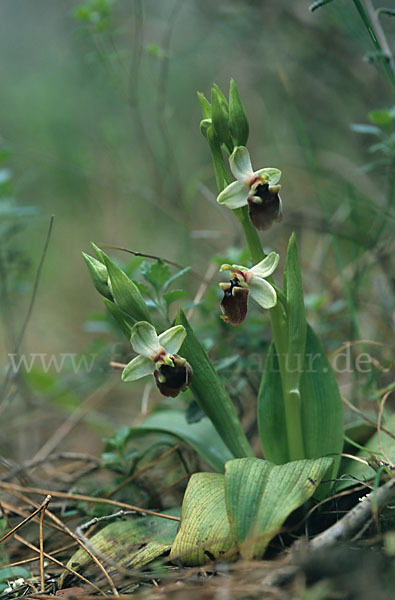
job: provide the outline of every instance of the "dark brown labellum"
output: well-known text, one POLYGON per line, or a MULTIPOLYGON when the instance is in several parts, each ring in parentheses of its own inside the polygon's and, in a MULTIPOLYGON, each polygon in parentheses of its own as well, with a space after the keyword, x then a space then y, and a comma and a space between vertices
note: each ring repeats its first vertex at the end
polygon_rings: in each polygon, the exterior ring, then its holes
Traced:
POLYGON ((164 364, 161 365, 158 370, 154 370, 154 377, 158 388, 162 395, 168 397, 176 397, 181 392, 186 390, 192 381, 193 375, 192 369, 189 363, 177 355, 173 355, 174 363, 174 367, 164 364))
POLYGON ((270 188, 268 184, 257 185, 254 196, 248 198, 249 214, 251 221, 255 228, 259 230, 265 230, 269 228, 274 221, 280 221, 282 217, 282 211, 281 200, 277 191, 279 186, 274 190, 270 188))
POLYGON ((247 301, 249 290, 238 285, 237 280, 231 280, 227 289, 223 287, 224 295, 221 305, 221 309, 223 314, 223 319, 228 323, 234 326, 241 324, 245 319, 247 312, 247 301))

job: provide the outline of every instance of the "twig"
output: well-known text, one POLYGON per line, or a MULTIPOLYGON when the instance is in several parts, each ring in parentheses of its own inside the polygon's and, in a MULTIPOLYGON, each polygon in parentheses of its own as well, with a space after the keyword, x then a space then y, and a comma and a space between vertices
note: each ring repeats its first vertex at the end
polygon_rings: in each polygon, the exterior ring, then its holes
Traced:
POLYGON ((326 549, 335 545, 335 544, 349 540, 370 517, 374 512, 378 512, 386 507, 389 502, 395 498, 395 479, 391 479, 377 490, 370 493, 352 509, 341 519, 332 526, 309 542, 309 550, 314 551, 324 548, 326 549))
POLYGON ((383 449, 381 443, 381 424, 383 412, 386 401, 388 397, 391 393, 391 391, 388 391, 383 397, 380 403, 379 411, 378 416, 377 430, 378 442, 378 447, 387 462, 394 468, 394 464, 386 453, 383 449))
MULTIPOLYGON (((345 404, 352 410, 358 414, 367 422, 372 425, 377 429, 378 427, 378 423, 368 417, 359 409, 353 405, 350 401, 343 397, 342 396, 342 400, 344 404, 345 404)), ((381 426, 380 425, 380 430, 387 434, 388 435, 392 438, 395 439, 395 434, 381 426)))
POLYGON ((106 244, 98 243, 97 245, 101 248, 117 250, 132 254, 137 257, 147 258, 153 260, 161 261, 177 268, 181 270, 185 268, 185 267, 173 261, 154 255, 143 253, 136 251, 131 250, 123 247, 110 245, 106 244))
MULTIPOLYGON (((47 463, 54 462, 58 460, 66 460, 86 462, 92 462, 99 466, 101 461, 96 457, 81 453, 71 452, 60 452, 49 456, 30 459, 21 465, 16 464, 5 465, 13 468, 1 478, 4 481, 9 480, 23 472, 24 474, 27 469, 32 469, 43 463, 47 463)), ((0 457, 0 462, 2 462, 2 457, 0 457)), ((6 464, 4 461, 2 464, 6 464)))
POLYGON ((27 517, 21 522, 11 530, 4 535, 0 540, 0 544, 13 535, 26 524, 33 519, 40 512, 46 508, 51 499, 51 495, 47 495, 47 496, 43 502, 32 514, 27 517))
POLYGON ((114 595, 117 596, 119 595, 116 588, 114 583, 111 577, 105 568, 95 555, 82 541, 74 532, 70 529, 57 517, 51 511, 47 510, 46 515, 56 524, 62 529, 64 533, 71 537, 88 554, 92 560, 97 566, 107 580, 109 584, 114 595))
MULTIPOLYGON (((65 565, 60 561, 50 554, 44 552, 44 557, 48 560, 59 566, 81 580, 85 583, 89 585, 94 589, 102 594, 102 590, 79 573, 72 568, 65 565)), ((17 534, 15 536, 16 540, 25 545, 39 555, 41 550, 30 542, 26 540, 22 537, 17 534)), ((50 597, 53 598, 53 596, 50 597)))
MULTIPOLYGON (((26 315, 20 331, 17 337, 13 354, 18 354, 25 332, 33 311, 38 289, 42 270, 46 256, 54 222, 54 215, 51 215, 50 221, 46 238, 34 282, 32 294, 26 315)), ((0 398, 5 393, 12 374, 12 366, 10 363, 1 389, 0 398)))
POLYGON ((0 489, 2 488, 12 492, 17 491, 24 491, 25 493, 40 494, 49 494, 54 497, 65 498, 77 501, 85 501, 95 503, 102 503, 111 505, 130 510, 134 510, 139 513, 146 514, 172 520, 180 521, 181 518, 170 515, 160 513, 147 509, 101 497, 93 497, 85 495, 60 492, 40 489, 39 488, 25 487, 17 484, 13 484, 4 482, 0 482, 0 489))
MULTIPOLYGON (((40 550, 40 574, 41 592, 44 593, 45 591, 45 582, 44 559, 44 544, 43 527, 46 505, 43 505, 40 512, 39 536, 40 550)), ((52 496, 47 496, 48 501, 47 505, 52 496)))
MULTIPOLYGON (((377 514, 381 510, 395 498, 395 479, 392 479, 377 490, 373 491, 362 500, 341 519, 333 525, 310 541, 304 551, 308 553, 323 549, 327 550, 340 542, 344 542, 351 539, 372 516, 377 510, 377 514)), ((293 559, 300 547, 299 541, 293 545, 291 554, 286 559, 282 568, 264 578, 261 584, 276 587, 290 584, 295 578, 299 572, 299 567, 295 564, 293 559)))

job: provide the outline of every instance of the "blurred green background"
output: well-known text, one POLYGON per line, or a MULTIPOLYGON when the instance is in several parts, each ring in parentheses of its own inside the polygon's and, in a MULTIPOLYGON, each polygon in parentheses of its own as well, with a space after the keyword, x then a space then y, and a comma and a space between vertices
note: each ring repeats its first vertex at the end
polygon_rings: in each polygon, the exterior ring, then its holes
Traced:
MULTIPOLYGON (((4 165, 13 173, 3 197, 14 196, 21 213, 0 217, 12 233, 2 234, 2 302, 1 364, 4 378, 14 341, 26 314, 51 215, 56 217, 33 312, 21 346, 26 353, 79 353, 101 347, 103 333, 87 324, 92 312, 103 310, 80 253, 89 250, 89 241, 122 246, 189 265, 204 277, 213 254, 224 256, 228 247, 242 245, 242 236, 230 213, 215 204, 216 189, 207 145, 199 130, 200 110, 195 91, 203 91, 208 97, 213 81, 226 91, 231 76, 236 79, 250 122, 249 150, 255 167, 272 166, 282 169, 284 220, 264 234, 264 245, 284 255, 290 232, 297 231, 309 315, 331 352, 347 340, 368 339, 388 344, 391 333, 393 302, 391 283, 391 208, 395 151, 372 153, 367 148, 376 140, 351 129, 351 123, 367 123, 369 110, 391 108, 394 96, 380 66, 368 59, 372 44, 351 2, 339 0, 311 14, 308 2, 279 0, 132 0, 75 2, 68 0, 0 0, 1 146, 11 152, 4 165), (33 207, 32 214, 23 214, 23 207, 33 207)), ((1 451, 22 459, 39 449, 51 431, 91 393, 112 378, 114 386, 108 397, 109 404, 91 412, 92 439, 84 428, 72 447, 100 449, 102 435, 139 412, 141 388, 116 383, 120 375, 97 372, 82 380, 71 377, 60 383, 37 372, 22 390, 11 390, 1 402, 1 451), (22 442, 17 434, 29 428, 29 435, 22 442)), ((381 19, 390 46, 395 44, 394 19, 381 19)), ((340 381, 358 397, 353 376, 340 381)), ((190 277, 191 300, 200 284, 190 277)), ((218 307, 210 305, 212 319, 218 319, 218 307)), ((111 255, 126 262, 130 258, 114 251, 111 255)), ((220 278, 214 275, 212 290, 220 278)))

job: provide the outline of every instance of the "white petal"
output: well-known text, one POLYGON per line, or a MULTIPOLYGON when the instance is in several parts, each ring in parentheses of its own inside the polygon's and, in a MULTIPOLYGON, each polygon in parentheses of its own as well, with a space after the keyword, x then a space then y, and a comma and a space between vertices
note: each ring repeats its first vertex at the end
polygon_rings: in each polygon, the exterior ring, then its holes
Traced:
POLYGON ((248 196, 249 190, 246 185, 238 181, 235 181, 229 185, 218 195, 217 200, 218 203, 227 207, 233 209, 239 208, 248 204, 248 196))
POLYGON ((263 175, 269 185, 273 185, 277 184, 281 177, 281 172, 279 169, 275 168, 265 168, 261 169, 254 174, 259 175, 263 175))
POLYGON ((249 270, 249 273, 253 273, 253 275, 261 278, 265 278, 272 274, 276 268, 278 264, 279 260, 279 254, 275 252, 271 252, 268 256, 256 265, 249 270))
POLYGON ((243 182, 250 179, 254 174, 250 158, 249 153, 246 147, 242 146, 237 146, 234 150, 229 158, 230 167, 233 174, 239 182, 243 182))
POLYGON ((159 335, 159 342, 165 349, 168 354, 172 354, 177 353, 181 346, 186 336, 186 332, 185 328, 181 325, 177 325, 167 330, 159 335))
POLYGON ((160 346, 159 339, 153 326, 147 322, 142 321, 135 324, 132 329, 130 341, 136 353, 140 354, 152 360, 157 355, 160 350, 160 346))
POLYGON ((132 360, 128 364, 124 369, 122 373, 122 381, 133 381, 143 377, 153 372, 155 367, 154 363, 149 359, 144 356, 139 355, 132 360))
POLYGON ((258 277, 253 276, 250 281, 248 285, 252 298, 263 308, 267 309, 271 308, 276 305, 277 301, 277 296, 275 291, 271 284, 270 284, 265 280, 258 277))

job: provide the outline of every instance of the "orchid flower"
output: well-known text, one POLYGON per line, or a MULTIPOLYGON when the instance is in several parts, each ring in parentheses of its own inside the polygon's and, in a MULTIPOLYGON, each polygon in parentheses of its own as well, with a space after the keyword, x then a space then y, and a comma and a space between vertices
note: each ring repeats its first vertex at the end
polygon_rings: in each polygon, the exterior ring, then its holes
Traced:
POLYGON ((277 302, 277 295, 275 290, 271 284, 266 280, 275 270, 279 261, 279 255, 273 252, 249 270, 246 266, 223 264, 219 271, 229 270, 231 279, 229 283, 221 283, 219 284, 224 293, 224 297, 221 303, 221 309, 223 313, 223 319, 227 322, 236 326, 243 322, 247 312, 247 300, 250 292, 251 296, 262 308, 269 309, 275 306, 277 302))
POLYGON ((250 218, 253 225, 260 230, 268 229, 273 222, 282 221, 282 203, 278 193, 281 186, 277 185, 281 175, 281 171, 275 168, 264 168, 257 171, 253 171, 248 149, 243 146, 236 146, 229 158, 230 168, 236 180, 226 187, 217 197, 217 202, 233 210, 248 205, 250 218))
POLYGON ((122 380, 127 381, 133 381, 153 373, 158 388, 163 395, 173 397, 177 396, 179 392, 185 391, 192 381, 192 368, 186 360, 177 354, 186 336, 185 328, 181 325, 174 326, 158 336, 153 326, 146 321, 136 322, 132 329, 130 340, 134 350, 139 355, 131 360, 122 372, 122 380))

